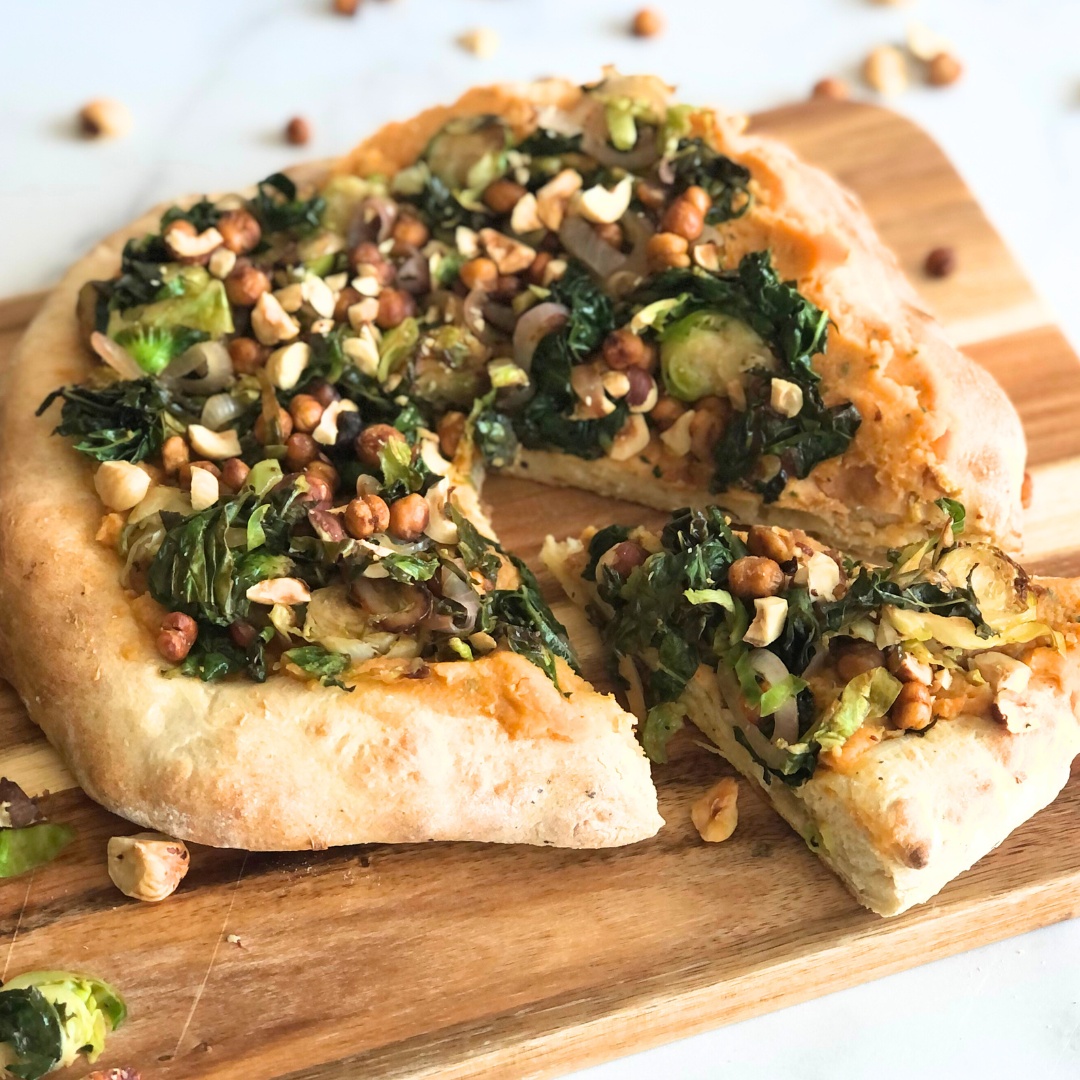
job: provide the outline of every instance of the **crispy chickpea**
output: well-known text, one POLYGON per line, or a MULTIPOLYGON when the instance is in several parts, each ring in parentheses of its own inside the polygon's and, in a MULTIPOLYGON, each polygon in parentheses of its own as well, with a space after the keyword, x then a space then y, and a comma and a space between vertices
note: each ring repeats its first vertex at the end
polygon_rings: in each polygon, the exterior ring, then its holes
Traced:
MULTIPOLYGON (((280 431, 280 439, 282 443, 287 442, 293 431, 293 423, 290 414, 283 408, 278 409, 278 427, 280 431)), ((276 438, 276 434, 269 431, 264 414, 260 414, 256 420, 253 429, 256 438, 262 445, 267 445, 272 437, 276 438)))
POLYGON ((496 282, 499 276, 497 267, 493 261, 485 257, 477 257, 460 266, 459 275, 462 282, 469 291, 477 288, 488 289, 496 282))
POLYGON ((930 724, 932 717, 932 697, 929 687, 919 682, 905 682, 890 710, 889 717, 893 726, 900 730, 923 730, 930 724))
POLYGON ((526 271, 525 276, 527 283, 540 286, 543 285, 544 274, 553 257, 551 253, 544 251, 538 252, 532 263, 526 271))
POLYGON ((355 446, 357 456, 362 463, 371 466, 378 466, 380 462, 380 454, 384 446, 392 439, 404 440, 404 435, 391 425, 382 423, 368 426, 356 437, 355 446))
POLYGON ((239 620, 230 624, 228 630, 229 636, 235 645, 246 650, 252 645, 258 635, 256 628, 250 622, 239 620))
POLYGON ((836 654, 835 665, 838 674, 845 684, 855 678, 874 668, 884 665, 885 660, 883 652, 871 643, 860 640, 852 640, 839 645, 836 654))
POLYGON ((310 434, 295 431, 286 442, 285 464, 289 471, 302 471, 317 458, 320 448, 310 434))
POLYGON ((291 401, 289 405, 289 412, 292 418, 294 431, 307 434, 314 431, 322 417, 325 407, 312 395, 305 393, 298 393, 291 401))
POLYGON ((749 530, 747 542, 747 547, 751 554, 769 558, 779 563, 787 562, 794 557, 794 546, 788 537, 775 527, 759 526, 752 526, 749 530))
POLYGON ((340 476, 335 467, 327 461, 316 459, 309 464, 304 471, 310 482, 314 477, 326 483, 329 490, 329 495, 333 496, 340 484, 340 476))
POLYGON ((686 193, 676 199, 665 212, 661 221, 661 228, 666 232, 683 238, 687 241, 693 241, 699 238, 704 228, 704 213, 686 193))
POLYGON ((341 395, 333 384, 324 379, 319 378, 311 381, 308 385, 308 392, 324 409, 334 402, 340 399, 341 395))
POLYGON ((270 350, 253 338, 245 337, 238 337, 228 342, 228 350, 235 372, 239 374, 255 374, 264 366, 268 358, 270 350))
POLYGON ((393 240, 398 244, 414 248, 419 248, 426 244, 430 236, 430 230, 420 219, 412 215, 402 215, 396 222, 392 231, 393 240))
POLYGON ((610 332, 602 345, 602 354, 604 362, 614 370, 624 371, 631 368, 638 368, 650 372, 656 368, 658 360, 656 348, 628 329, 624 328, 610 332))
POLYGON ((367 241, 359 244, 350 252, 350 262, 354 269, 362 276, 374 276, 380 285, 384 287, 393 283, 396 272, 392 264, 385 259, 376 244, 367 241))
POLYGON ((686 238, 673 232, 665 231, 656 234, 649 239, 646 246, 646 254, 651 268, 655 270, 663 270, 671 268, 686 268, 690 266, 689 246, 686 238))
POLYGON ((756 556, 745 556, 734 561, 728 570, 728 590, 738 597, 749 599, 769 597, 777 594, 782 588, 784 581, 784 573, 773 559, 756 556))
POLYGON ((242 209, 228 210, 219 217, 217 227, 222 236, 225 247, 238 255, 247 254, 257 246, 261 239, 261 228, 257 220, 249 211, 242 209))
POLYGON ((190 646, 196 639, 198 634, 198 626, 195 620, 184 612, 174 611, 167 614, 163 619, 161 625, 161 630, 168 631, 175 631, 181 634, 190 646))
POLYGON ((669 396, 664 396, 659 398, 656 404, 649 414, 649 419, 661 430, 665 430, 673 425, 686 410, 686 406, 676 398, 669 396))
POLYGON ((174 435, 166 439, 162 446, 162 461, 165 474, 171 476, 176 474, 182 465, 186 464, 191 460, 188 445, 183 437, 178 435, 174 435))
POLYGON ((390 522, 390 509, 380 496, 373 494, 365 494, 357 497, 348 504, 344 518, 345 528, 349 535, 357 539, 365 539, 376 533, 385 532, 390 522))
POLYGON ((640 544, 627 540, 616 545, 605 554, 603 561, 621 578, 626 579, 634 568, 643 564, 648 555, 646 551, 640 544))
POLYGON ((484 191, 482 197, 484 203, 495 213, 500 215, 509 214, 514 208, 520 199, 527 193, 525 187, 507 178, 501 178, 491 183, 484 191))
POLYGON ((399 325, 406 319, 415 314, 416 308, 415 298, 409 293, 402 290, 386 288, 380 294, 378 298, 378 313, 375 320, 377 326, 381 329, 386 330, 391 329, 399 325))
POLYGON ((239 261, 224 282, 227 296, 231 304, 242 307, 249 307, 254 305, 261 295, 269 291, 271 282, 267 274, 249 263, 239 261))
POLYGON ((712 207, 713 201, 711 197, 705 189, 698 185, 692 185, 683 192, 681 198, 687 201, 699 211, 704 218, 712 207))
POLYGON ((706 397, 695 403, 693 416, 690 422, 691 451, 695 457, 702 461, 712 460, 713 452, 725 429, 728 417, 728 408, 725 402, 716 397, 706 397))
POLYGON ((342 289, 335 302, 335 307, 332 318, 337 322, 345 322, 348 318, 348 309, 365 299, 360 292, 350 285, 342 289))
POLYGON ((222 464, 222 482, 236 493, 246 481, 250 472, 249 466, 239 458, 230 458, 222 464))
POLYGON ((439 437, 440 451, 448 459, 452 459, 456 453, 465 431, 466 417, 463 412, 455 411, 449 411, 440 418, 437 425, 437 433, 439 437))
POLYGON ((598 224, 593 226, 594 231, 600 239, 615 249, 621 249, 624 242, 624 236, 622 228, 616 223, 606 223, 604 224, 598 224))
POLYGON ((395 501, 389 508, 389 532, 398 539, 409 542, 417 540, 422 536, 429 522, 429 508, 425 499, 416 492, 395 501))
POLYGON ((161 630, 157 636, 156 646, 159 653, 168 663, 178 663, 184 660, 190 652, 193 642, 188 642, 179 630, 161 630))

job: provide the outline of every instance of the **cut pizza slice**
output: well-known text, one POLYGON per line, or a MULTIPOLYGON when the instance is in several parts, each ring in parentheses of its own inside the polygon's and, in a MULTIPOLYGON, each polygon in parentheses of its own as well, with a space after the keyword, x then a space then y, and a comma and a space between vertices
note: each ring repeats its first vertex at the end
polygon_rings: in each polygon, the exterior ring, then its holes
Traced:
POLYGON ((0 440, 0 656, 2 671, 88 794, 111 810, 148 827, 205 844, 253 849, 302 849, 354 843, 470 840, 582 847, 617 846, 650 837, 662 825, 646 758, 633 734, 634 718, 578 676, 573 652, 525 565, 501 549, 478 503, 467 438, 449 461, 408 400, 383 397, 349 359, 358 337, 327 325, 334 305, 324 279, 304 270, 306 217, 319 203, 298 201, 280 176, 271 191, 216 207, 206 200, 139 221, 73 268, 21 342, 7 375, 0 440), (263 261, 222 282, 219 265, 259 246, 263 261), (193 254, 190 239, 214 233, 214 256, 193 254), (238 290, 254 275, 262 286, 248 305, 238 290))
POLYGON ((856 550, 879 551, 914 540, 941 496, 965 501, 970 533, 1018 551, 1025 446, 1018 417, 994 379, 958 351, 924 308, 855 198, 774 140, 745 133, 744 121, 678 103, 660 79, 609 73, 584 88, 557 81, 476 89, 457 102, 383 129, 349 156, 325 193, 340 218, 362 203, 370 237, 396 262, 418 245, 433 277, 418 305, 418 344, 381 366, 380 378, 402 387, 426 410, 451 414, 448 426, 472 418, 488 459, 524 477, 583 488, 668 510, 722 499, 740 518, 806 529, 856 550), (445 313, 444 290, 456 296, 453 332, 420 313, 445 313))
POLYGON ((860 902, 882 915, 894 915, 932 896, 1058 795, 1080 748, 1080 624, 1080 582, 1032 579, 1002 551, 983 543, 957 542, 963 508, 946 502, 937 534, 892 553, 884 566, 856 562, 796 531, 735 525, 719 507, 678 511, 661 533, 612 526, 560 544, 548 539, 543 556, 566 590, 597 624, 620 674, 650 757, 663 762, 667 741, 689 718, 739 771, 760 785, 774 806, 851 889, 860 902))

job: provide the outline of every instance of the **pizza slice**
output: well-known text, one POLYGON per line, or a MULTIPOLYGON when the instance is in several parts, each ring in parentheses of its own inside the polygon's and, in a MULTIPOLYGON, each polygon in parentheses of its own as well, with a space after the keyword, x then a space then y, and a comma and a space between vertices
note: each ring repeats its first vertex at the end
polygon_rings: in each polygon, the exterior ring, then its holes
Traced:
POLYGON ((629 715, 577 675, 573 651, 524 564, 501 549, 479 505, 468 437, 449 460, 409 399, 384 394, 353 359, 366 340, 333 317, 336 303, 324 276, 337 254, 316 228, 322 197, 298 198, 290 181, 278 176, 251 197, 189 203, 143 219, 90 254, 57 288, 25 336, 7 374, 0 445, 0 658, 5 675, 88 794, 110 810, 150 828, 205 844, 253 849, 297 849, 366 842, 472 840, 599 848, 639 841, 659 829, 656 794, 629 715), (209 231, 214 252, 197 250, 209 231), (262 288, 246 302, 253 277, 262 288))
POLYGON ((583 88, 556 81, 475 89, 455 104, 385 128, 348 156, 327 195, 338 205, 362 198, 376 242, 401 247, 392 216, 404 217, 434 271, 433 287, 448 285, 462 300, 453 349, 422 328, 417 350, 382 369, 417 400, 463 424, 478 396, 495 394, 476 422, 488 459, 524 477, 587 489, 668 510, 722 499, 741 519, 803 528, 858 550, 879 551, 914 540, 940 497, 965 501, 969 532, 1018 551, 1025 444, 1018 416, 993 379, 954 348, 923 306, 856 200, 774 140, 746 133, 741 120, 675 102, 670 88, 656 78, 608 72, 583 88))
POLYGON ((596 622, 641 723, 642 742, 653 760, 664 760, 667 741, 689 718, 737 769, 760 786, 774 806, 866 907, 892 916, 931 897, 1060 793, 1080 746, 1080 624, 1080 588, 1074 580, 1032 579, 1002 551, 984 543, 959 541, 963 508, 947 501, 936 534, 896 551, 881 565, 855 561, 795 530, 737 525, 719 507, 678 511, 661 532, 612 526, 560 544, 549 539, 543 557, 570 595, 596 622))

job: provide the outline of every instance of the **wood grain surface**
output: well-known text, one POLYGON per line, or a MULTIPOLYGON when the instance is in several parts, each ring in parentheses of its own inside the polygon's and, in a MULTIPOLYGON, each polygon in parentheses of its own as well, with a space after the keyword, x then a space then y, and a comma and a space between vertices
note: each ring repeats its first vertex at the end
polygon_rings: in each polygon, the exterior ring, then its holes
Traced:
MULTIPOLYGON (((862 910, 778 817, 743 784, 739 828, 724 845, 703 845, 689 821, 689 803, 726 767, 688 738, 679 738, 671 763, 655 770, 666 826, 655 839, 626 849, 591 853, 468 844, 355 847, 320 853, 254 854, 192 847, 192 870, 174 897, 156 906, 125 900, 107 879, 105 848, 108 836, 137 830, 85 798, 10 692, 0 684, 0 771, 40 794, 52 818, 76 825, 79 838, 56 863, 0 886, 0 977, 42 967, 82 969, 113 981, 127 996, 132 1018, 110 1041, 101 1065, 135 1065, 152 1078, 548 1077, 896 971, 1080 913, 1080 779, 1075 775, 1060 799, 927 905, 889 922, 862 910)), ((1028 521, 1028 561, 1041 571, 1080 572, 1080 423, 1080 364, 955 171, 925 134, 896 115, 867 106, 810 102, 755 117, 755 127, 781 136, 856 192, 930 304, 962 344, 1003 383, 1021 412, 1028 435, 1035 494, 1028 521), (920 272, 926 251, 941 244, 956 247, 960 269, 950 278, 929 282, 920 272)), ((494 477, 486 490, 501 537, 534 565, 544 533, 570 534, 595 521, 656 522, 658 516, 631 505, 494 477)), ((41 298, 30 296, 0 303, 0 358, 6 357, 41 298)), ((562 603, 557 611, 582 638, 588 672, 603 684, 602 670, 575 613, 562 603)), ((540 574, 550 599, 559 600, 553 581, 540 574)))

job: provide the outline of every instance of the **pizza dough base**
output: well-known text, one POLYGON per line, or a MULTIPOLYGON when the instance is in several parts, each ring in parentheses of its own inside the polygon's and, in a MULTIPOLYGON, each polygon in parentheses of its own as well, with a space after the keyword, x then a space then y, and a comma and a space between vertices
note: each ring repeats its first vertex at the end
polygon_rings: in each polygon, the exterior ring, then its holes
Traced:
MULTIPOLYGON (((1069 651, 1055 676, 1033 676, 1025 699, 1038 718, 1033 730, 1014 735, 990 718, 965 715, 935 724, 925 735, 883 740, 861 756, 851 772, 842 773, 822 765, 804 785, 794 789, 775 779, 766 784, 761 769, 736 739, 714 673, 702 665, 682 696, 690 719, 740 773, 761 788, 776 809, 842 879, 859 902, 882 916, 893 916, 927 900, 1007 838, 1012 831, 1055 799, 1069 779, 1071 762, 1080 751, 1080 629, 1074 621, 1080 611, 1080 581, 1048 579, 1038 583, 1048 591, 1040 598, 1039 617, 1066 631, 1069 651)), ((587 558, 580 541, 552 542, 549 537, 541 556, 577 605, 584 606, 593 594, 580 575, 587 558)))
POLYGON ((88 794, 103 806, 144 826, 199 843, 256 850, 313 849, 352 843, 471 840, 581 847, 616 846, 648 838, 662 825, 647 761, 634 736, 632 717, 562 665, 559 680, 571 697, 565 698, 538 668, 517 654, 496 653, 475 662, 434 663, 425 679, 397 678, 392 663, 366 665, 351 694, 279 674, 263 684, 244 681, 209 684, 185 677, 164 678, 152 634, 119 583, 121 564, 116 552, 93 540, 104 511, 94 491, 91 463, 51 431, 58 419, 59 404, 37 419, 33 411, 52 389, 87 378, 92 362, 77 336, 74 301, 83 282, 114 275, 125 240, 155 230, 160 208, 103 243, 69 272, 27 331, 8 369, 0 419, 0 668, 88 794))
MULTIPOLYGON (((764 506, 756 495, 736 489, 710 495, 711 466, 674 456, 655 437, 640 461, 584 460, 557 453, 525 450, 510 472, 546 483, 565 484, 663 509, 721 501, 745 520, 803 528, 848 551, 871 553, 919 539, 936 513, 933 502, 944 495, 960 499, 967 505, 967 536, 989 538, 1010 553, 1020 550, 1021 501, 1026 444, 1018 414, 992 376, 956 349, 929 314, 857 200, 825 173, 800 161, 787 147, 772 139, 743 133, 740 122, 716 116, 715 148, 752 170, 754 201, 745 216, 720 226, 723 264, 734 267, 746 252, 769 248, 778 273, 831 315, 827 352, 814 362, 822 377, 826 404, 853 400, 864 420, 846 455, 819 464, 807 479, 790 482, 777 502, 764 506)), ((345 158, 338 168, 361 175, 390 174, 416 161, 431 137, 452 117, 499 113, 520 136, 535 127, 534 104, 569 106, 580 98, 581 89, 558 79, 471 89, 456 104, 429 109, 407 122, 388 125, 345 158)))

